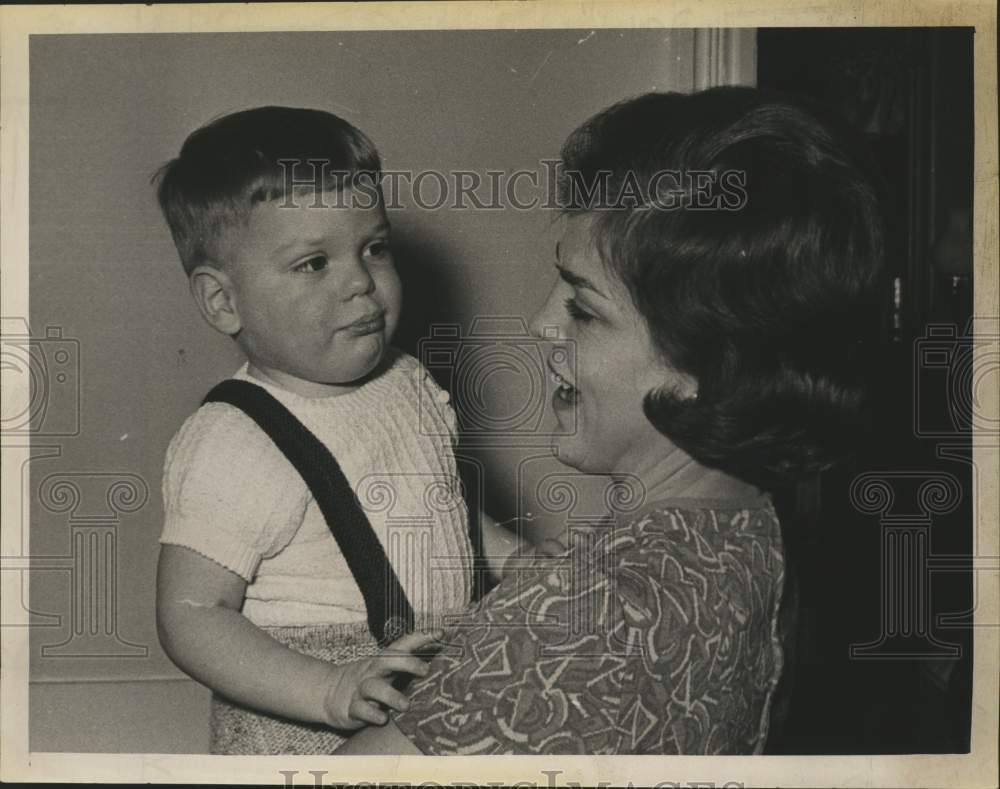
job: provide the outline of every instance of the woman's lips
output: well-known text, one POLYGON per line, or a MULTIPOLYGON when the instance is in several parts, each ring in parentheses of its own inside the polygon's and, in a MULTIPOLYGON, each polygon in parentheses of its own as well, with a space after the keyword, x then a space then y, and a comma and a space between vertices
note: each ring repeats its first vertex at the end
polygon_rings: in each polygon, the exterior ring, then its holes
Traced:
POLYGON ((551 379, 555 387, 552 398, 553 408, 558 409, 574 406, 579 399, 579 392, 572 384, 559 373, 550 367, 551 379))

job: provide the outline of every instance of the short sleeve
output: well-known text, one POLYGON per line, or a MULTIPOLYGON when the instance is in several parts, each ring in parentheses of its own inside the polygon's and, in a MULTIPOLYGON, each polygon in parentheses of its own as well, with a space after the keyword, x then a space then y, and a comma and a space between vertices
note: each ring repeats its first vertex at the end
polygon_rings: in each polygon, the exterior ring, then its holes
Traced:
POLYGON ((185 546, 215 561, 248 581, 252 580, 261 559, 274 556, 290 542, 302 522, 309 497, 305 484, 266 434, 246 415, 229 405, 213 403, 203 406, 187 420, 170 444, 165 463, 163 482, 165 521, 160 543, 185 546))
POLYGON ((609 626, 616 617, 608 614, 616 604, 601 573, 586 573, 587 582, 570 584, 581 577, 568 557, 558 557, 508 578, 490 592, 470 614, 448 632, 443 650, 432 660, 430 674, 409 687, 410 709, 394 717, 398 728, 426 754, 615 754, 618 734, 615 728, 621 684, 628 664, 627 646, 609 626))

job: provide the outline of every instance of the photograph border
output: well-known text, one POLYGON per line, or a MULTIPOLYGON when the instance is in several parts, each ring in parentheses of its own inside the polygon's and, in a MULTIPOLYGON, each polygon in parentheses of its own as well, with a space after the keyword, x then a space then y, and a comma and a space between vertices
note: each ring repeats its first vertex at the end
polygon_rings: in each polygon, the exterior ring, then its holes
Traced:
MULTIPOLYGON (((686 2, 478 2, 72 6, 0 7, 0 217, 0 313, 5 317, 28 317, 29 37, 52 34, 345 31, 349 30, 666 28, 970 26, 975 28, 974 316, 996 323, 998 310, 998 234, 996 5, 991 2, 874 2, 824 3, 813 0, 757 0, 749 7, 726 0, 690 0, 686 2)), ((247 784, 295 782, 312 786, 321 770, 324 783, 484 784, 686 786, 995 786, 997 763, 1000 649, 998 557, 998 436, 976 432, 972 443, 976 474, 973 572, 978 576, 970 754, 890 756, 644 756, 430 757, 268 756, 227 757, 160 754, 41 753, 28 751, 28 627, 2 627, 2 683, 0 689, 3 781, 205 782, 247 784)), ((26 435, 3 440, 2 557, 20 555, 22 528, 31 511, 19 472, 31 449, 26 435)), ((16 615, 22 596, 22 572, 3 572, 2 620, 16 615)), ((25 375, 13 380, 3 373, 4 403, 27 398, 25 375)), ((977 348, 982 357, 997 353, 995 343, 977 348)), ((997 401, 997 375, 984 395, 997 401)))

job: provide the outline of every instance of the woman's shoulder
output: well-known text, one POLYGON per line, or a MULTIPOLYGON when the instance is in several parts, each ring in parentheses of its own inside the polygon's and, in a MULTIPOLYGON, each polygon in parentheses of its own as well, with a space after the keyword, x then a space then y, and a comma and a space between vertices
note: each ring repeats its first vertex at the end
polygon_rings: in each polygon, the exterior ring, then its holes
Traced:
POLYGON ((763 497, 752 501, 673 500, 652 504, 626 519, 620 519, 617 531, 625 542, 633 543, 639 551, 663 549, 667 543, 672 546, 687 545, 698 548, 724 549, 742 542, 755 542, 772 544, 780 551, 781 535, 780 524, 775 510, 769 498, 763 497))
MULTIPOLYGON (((784 576, 784 553, 779 520, 769 501, 761 505, 750 506, 676 502, 652 507, 617 529, 610 544, 619 569, 641 569, 656 594, 674 596, 680 589, 689 600, 694 595, 707 605, 712 600, 728 608, 748 612, 779 595, 784 576)), ((769 612, 762 609, 757 613, 765 617, 769 612)))
POLYGON ((762 717, 783 663, 776 628, 784 577, 784 562, 777 518, 771 506, 716 506, 677 502, 653 508, 632 522, 613 580, 617 605, 643 630, 642 642, 657 659, 645 661, 633 677, 633 703, 651 703, 677 725, 658 734, 673 739, 656 741, 652 734, 640 749, 646 752, 752 752, 760 748, 767 730, 762 717), (698 720, 673 692, 675 677, 685 677, 684 691, 689 701, 719 700, 709 720, 698 720))

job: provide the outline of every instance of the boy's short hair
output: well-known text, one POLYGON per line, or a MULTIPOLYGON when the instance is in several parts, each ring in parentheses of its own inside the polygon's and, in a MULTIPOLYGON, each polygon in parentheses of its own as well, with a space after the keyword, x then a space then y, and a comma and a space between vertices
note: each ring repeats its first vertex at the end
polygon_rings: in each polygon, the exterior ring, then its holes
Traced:
POLYGON ((860 138, 835 119, 799 101, 749 88, 724 87, 693 94, 649 94, 617 104, 591 118, 570 135, 563 148, 562 208, 570 214, 593 214, 595 241, 607 266, 627 287, 661 354, 670 365, 695 377, 699 386, 696 400, 664 390, 648 393, 643 407, 652 424, 695 458, 760 484, 821 469, 850 453, 857 438, 866 399, 866 376, 877 334, 883 288, 885 245, 878 173, 860 138), (649 207, 649 199, 664 196, 640 194, 647 183, 676 186, 677 211, 649 207), (710 178, 705 195, 676 173, 735 173, 728 192, 710 178), (583 201, 576 187, 581 183, 601 185, 583 201), (625 187, 629 178, 639 185, 639 194, 625 187))
POLYGON ((200 264, 225 262, 227 235, 244 225, 254 207, 261 202, 286 196, 294 188, 310 186, 319 191, 341 190, 362 177, 377 186, 381 164, 375 145, 356 127, 332 113, 313 109, 266 106, 225 115, 196 130, 185 141, 178 157, 165 164, 154 177, 159 201, 187 274, 200 264))

